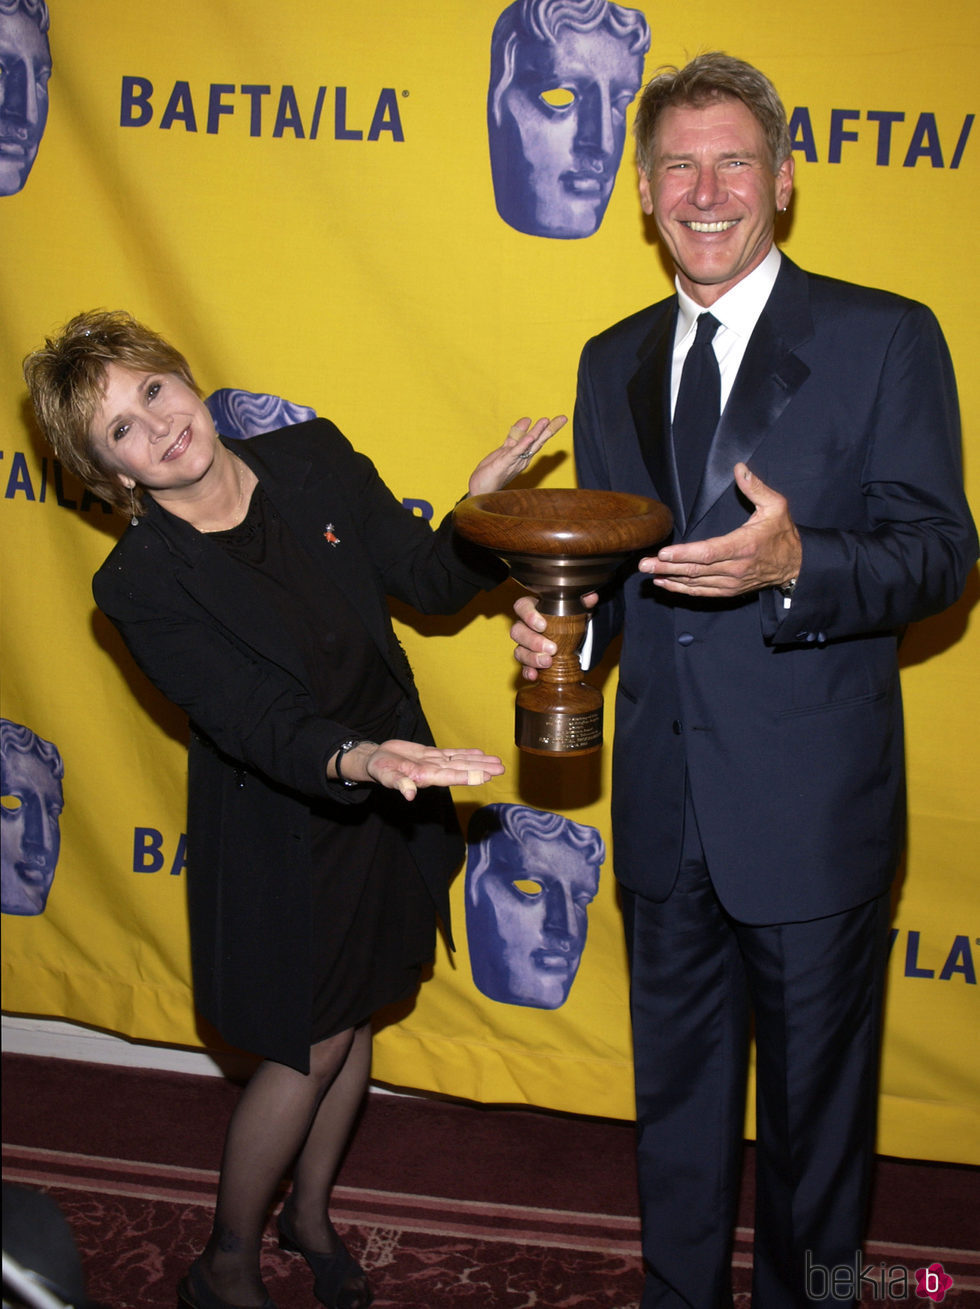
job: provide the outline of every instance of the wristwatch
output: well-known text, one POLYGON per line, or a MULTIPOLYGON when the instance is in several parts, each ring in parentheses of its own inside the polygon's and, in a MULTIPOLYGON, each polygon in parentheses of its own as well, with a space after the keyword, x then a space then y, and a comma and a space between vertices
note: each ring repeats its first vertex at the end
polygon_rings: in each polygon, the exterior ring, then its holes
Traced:
POLYGON ((784 584, 780 585, 777 589, 782 597, 784 610, 791 607, 792 598, 796 588, 798 579, 794 578, 784 584))
POLYGON ((343 777, 341 767, 341 763, 344 755, 358 745, 362 743, 363 738, 349 738, 341 743, 336 753, 334 762, 335 766, 336 779, 349 789, 359 784, 355 781, 343 777))

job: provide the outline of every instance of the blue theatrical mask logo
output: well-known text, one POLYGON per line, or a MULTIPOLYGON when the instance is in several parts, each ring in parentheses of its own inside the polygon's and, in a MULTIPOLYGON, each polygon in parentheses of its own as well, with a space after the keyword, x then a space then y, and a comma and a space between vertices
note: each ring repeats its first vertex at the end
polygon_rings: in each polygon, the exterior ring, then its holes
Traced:
POLYGON ((650 30, 642 12, 602 0, 515 0, 499 16, 492 35, 488 117, 488 133, 495 202, 500 217, 515 230, 535 236, 562 239, 586 238, 598 231, 611 196, 624 146, 627 110, 642 84, 644 57, 650 45, 650 30))
POLYGON ((44 912, 55 874, 61 840, 59 819, 63 808, 63 789, 64 765, 57 747, 25 726, 0 718, 0 892, 0 908, 4 914, 36 917, 44 912))
POLYGON ((0 196, 13 196, 24 187, 35 160, 46 125, 48 110, 48 83, 52 65, 48 38, 49 16, 44 0, 0 0, 0 196))
POLYGON ((317 413, 311 408, 288 401, 278 396, 232 388, 221 388, 212 393, 204 400, 218 433, 229 439, 245 439, 315 418, 317 413))
POLYGON ((577 973, 587 938, 588 907, 598 891, 600 867, 605 858, 605 845, 597 830, 552 813, 514 804, 492 804, 475 811, 468 830, 469 851, 465 880, 466 926, 473 981, 482 994, 497 1002, 555 1010, 566 1002, 577 973))

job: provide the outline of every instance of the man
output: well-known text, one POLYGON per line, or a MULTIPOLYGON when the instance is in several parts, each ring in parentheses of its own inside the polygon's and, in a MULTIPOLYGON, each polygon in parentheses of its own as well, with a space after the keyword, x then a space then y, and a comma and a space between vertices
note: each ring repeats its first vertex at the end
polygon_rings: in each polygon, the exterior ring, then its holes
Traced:
MULTIPOLYGON (((948 352, 935 319, 924 305, 804 273, 773 247, 774 214, 789 204, 794 176, 785 113, 774 88, 756 69, 722 54, 707 54, 654 78, 642 95, 635 122, 641 199, 676 267, 676 295, 621 322, 588 343, 582 356, 575 422, 576 457, 582 485, 651 493, 675 512, 675 537, 593 611, 596 652, 622 628, 612 799, 613 832, 631 964, 640 1183, 647 1277, 642 1306, 731 1306, 730 1245, 737 1198, 747 1045, 753 1023, 758 1055, 754 1309, 786 1309, 813 1303, 806 1267, 853 1265, 862 1237, 875 1125, 876 1079, 890 886, 904 837, 904 760, 897 648, 902 627, 954 603, 977 556, 977 538, 962 491, 955 387, 948 352), (701 373, 690 387, 687 362, 701 373)), ((513 632, 527 677, 550 661, 544 621, 525 596, 513 632)))
POLYGON ((466 924, 473 979, 478 989, 493 1001, 549 1009, 559 1008, 567 999, 578 970, 588 931, 588 907, 598 891, 599 869, 605 857, 605 845, 597 830, 552 813, 514 804, 491 804, 475 811, 468 829, 469 855, 466 876, 466 924))
POLYGON ((52 71, 48 38, 49 16, 44 0, 0 0, 0 196, 11 196, 22 189, 32 168, 45 127, 48 109, 48 80, 52 71))
POLYGON ((54 877, 61 841, 59 820, 63 807, 63 789, 64 765, 57 747, 25 726, 0 718, 0 871, 2 875, 2 913, 36 917, 44 912, 54 877))
POLYGON ((604 0, 516 0, 500 14, 492 34, 488 126, 492 174, 497 210, 504 221, 520 232, 543 237, 570 239, 591 236, 600 226, 611 195, 623 149, 626 112, 642 83, 644 56, 650 45, 650 31, 642 13, 604 0))

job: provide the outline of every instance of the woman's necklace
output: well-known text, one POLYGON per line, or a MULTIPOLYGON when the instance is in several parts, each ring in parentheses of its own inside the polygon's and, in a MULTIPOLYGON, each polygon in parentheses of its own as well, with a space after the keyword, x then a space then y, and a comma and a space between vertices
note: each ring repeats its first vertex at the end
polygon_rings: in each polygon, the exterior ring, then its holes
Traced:
POLYGON ((200 532, 213 532, 227 530, 239 524, 242 518, 241 511, 245 496, 246 484, 246 468, 244 462, 235 456, 227 456, 233 459, 237 467, 238 497, 234 508, 217 520, 195 525, 200 532))

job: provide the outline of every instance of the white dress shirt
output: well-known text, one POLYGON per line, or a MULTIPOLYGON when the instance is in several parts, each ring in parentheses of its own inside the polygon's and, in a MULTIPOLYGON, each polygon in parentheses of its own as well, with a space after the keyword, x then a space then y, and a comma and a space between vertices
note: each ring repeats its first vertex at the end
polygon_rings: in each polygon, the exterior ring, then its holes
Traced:
MULTIPOLYGON (((761 263, 714 303, 708 310, 720 323, 711 342, 719 365, 721 385, 720 404, 723 412, 745 353, 749 340, 774 286, 782 256, 774 244, 761 263)), ((698 317, 707 310, 689 297, 675 278, 679 304, 671 366, 671 417, 674 412, 684 362, 695 337, 698 317)), ((586 670, 591 669, 592 629, 590 620, 579 653, 581 667, 586 670)), ((782 601, 786 609, 790 608, 791 600, 787 597, 782 601)))
MULTIPOLYGON (((721 376, 721 412, 725 408, 751 335, 773 288, 781 262, 781 254, 774 244, 761 263, 714 303, 707 310, 721 323, 712 341, 721 376)), ((673 417, 684 362, 695 337, 698 317, 706 310, 689 297, 677 280, 676 285, 679 302, 671 369, 671 413, 673 417)))

